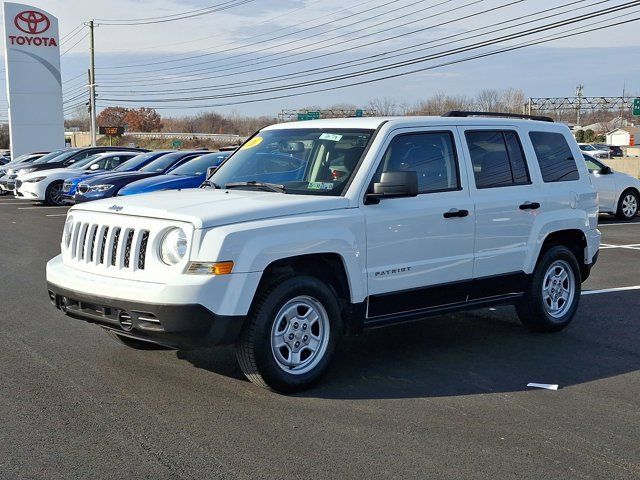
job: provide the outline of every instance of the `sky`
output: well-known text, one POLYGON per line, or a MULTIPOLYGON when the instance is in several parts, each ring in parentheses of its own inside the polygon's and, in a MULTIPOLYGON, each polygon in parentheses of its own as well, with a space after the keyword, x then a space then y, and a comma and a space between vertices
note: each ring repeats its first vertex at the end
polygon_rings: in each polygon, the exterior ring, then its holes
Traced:
MULTIPOLYGON (((585 96, 616 96, 625 91, 640 94, 640 62, 632 60, 640 55, 640 21, 597 31, 597 27, 640 17, 640 6, 589 20, 581 28, 586 34, 464 62, 445 65, 441 64, 554 33, 550 31, 466 52, 449 52, 456 48, 627 3, 623 0, 586 0, 536 16, 537 12, 568 4, 572 0, 258 0, 120 0, 40 0, 32 4, 57 16, 60 21, 63 87, 67 111, 83 100, 83 82, 88 63, 88 39, 82 23, 95 18, 98 106, 114 105, 159 107, 165 116, 211 111, 249 115, 274 115, 282 109, 346 103, 364 106, 369 99, 388 96, 398 102, 412 104, 436 92, 472 95, 485 88, 521 88, 527 96, 572 96, 578 83, 584 85, 585 96), (178 14, 229 2, 238 4, 225 10, 169 22, 135 25, 112 25, 122 19, 139 19, 178 14), (450 55, 331 83, 327 78, 444 52, 450 55), (421 71, 385 80, 315 93, 309 92, 421 69, 421 71), (255 89, 273 89, 277 91, 255 94, 255 89), (284 97, 266 101, 258 101, 271 96, 284 97), (539 17, 562 14, 546 20, 539 17), (306 85, 292 89, 293 83, 306 85)), ((2 87, 0 106, 6 105, 6 95, 2 87)), ((557 30, 575 29, 580 23, 557 30)))

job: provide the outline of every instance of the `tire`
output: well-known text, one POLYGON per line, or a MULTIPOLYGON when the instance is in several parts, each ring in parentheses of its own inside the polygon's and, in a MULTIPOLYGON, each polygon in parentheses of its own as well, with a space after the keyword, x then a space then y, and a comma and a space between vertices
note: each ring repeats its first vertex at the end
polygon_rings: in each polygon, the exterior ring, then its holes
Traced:
POLYGON ((539 332, 556 332, 565 328, 572 320, 578 307, 581 290, 581 275, 579 265, 573 252, 565 246, 556 245, 547 250, 538 261, 529 289, 525 293, 524 299, 516 305, 517 314, 522 323, 532 331, 539 332))
POLYGON ((342 324, 338 299, 333 290, 319 279, 308 276, 290 276, 275 279, 269 282, 262 292, 257 294, 236 346, 237 359, 244 374, 254 384, 282 393, 291 393, 307 389, 317 382, 326 370, 334 353, 341 331, 342 324))
POLYGON ((45 191, 45 195, 44 204, 50 206, 59 206, 63 204, 62 190, 63 182, 61 181, 55 181, 50 184, 45 191))
POLYGON ((617 219, 624 220, 631 220, 637 215, 640 202, 639 196, 635 191, 628 189, 623 192, 618 202, 617 210, 615 215, 617 219))
POLYGON ((130 348, 138 350, 168 350, 169 348, 164 346, 152 343, 139 340, 118 334, 113 331, 105 329, 105 332, 113 339, 117 342, 130 348))

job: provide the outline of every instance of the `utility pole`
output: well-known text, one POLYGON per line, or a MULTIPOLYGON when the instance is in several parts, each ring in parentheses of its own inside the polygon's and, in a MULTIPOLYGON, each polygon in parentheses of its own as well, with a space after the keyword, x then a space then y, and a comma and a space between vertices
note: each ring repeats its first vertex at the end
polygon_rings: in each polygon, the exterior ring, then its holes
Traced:
POLYGON ((576 111, 576 125, 580 126, 581 116, 581 106, 583 94, 584 86, 581 84, 576 87, 577 106, 576 111))
POLYGON ((96 123, 96 97, 95 90, 96 86, 95 81, 95 76, 94 33, 94 22, 92 19, 89 23, 90 51, 89 87, 90 99, 90 108, 91 130, 91 145, 95 147, 96 143, 97 130, 96 123))

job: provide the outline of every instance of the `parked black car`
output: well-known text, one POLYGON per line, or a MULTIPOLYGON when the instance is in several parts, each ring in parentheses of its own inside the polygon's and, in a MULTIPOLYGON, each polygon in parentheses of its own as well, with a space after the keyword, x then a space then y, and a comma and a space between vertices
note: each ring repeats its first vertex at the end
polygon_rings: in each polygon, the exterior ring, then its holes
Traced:
POLYGON ((98 147, 71 148, 50 153, 33 162, 27 167, 22 168, 15 173, 19 174, 30 173, 36 171, 58 168, 65 168, 71 166, 76 162, 98 153, 102 153, 112 151, 123 151, 146 152, 150 150, 128 147, 117 147, 102 146, 98 147))

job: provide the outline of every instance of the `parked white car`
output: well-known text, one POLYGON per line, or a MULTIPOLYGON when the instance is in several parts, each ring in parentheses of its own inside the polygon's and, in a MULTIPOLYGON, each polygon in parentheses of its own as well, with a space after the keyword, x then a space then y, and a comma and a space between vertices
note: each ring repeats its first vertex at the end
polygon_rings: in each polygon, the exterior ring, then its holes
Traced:
POLYGON ((70 178, 77 177, 85 173, 93 173, 100 170, 110 170, 140 153, 141 152, 112 151, 105 153, 98 153, 72 164, 72 167, 37 171, 20 175, 16 178, 15 187, 15 194, 17 198, 43 202, 48 205, 62 205, 64 202, 62 189, 64 181, 70 178))
POLYGON ((422 319, 431 315, 499 304, 515 304, 519 319, 533 331, 554 332, 567 327, 577 310, 582 285, 597 259, 599 244, 597 193, 579 148, 567 127, 550 121, 472 117, 469 112, 452 112, 446 117, 354 118, 284 123, 262 129, 226 160, 208 179, 207 188, 150 193, 78 204, 69 210, 61 241, 61 254, 48 262, 46 272, 50 302, 71 317, 97 324, 125 345, 138 349, 158 345, 182 348, 235 343, 240 367, 252 382, 284 393, 304 389, 316 382, 328 366, 340 337, 370 328, 422 319))
POLYGON ((617 172, 597 159, 587 154, 583 154, 588 168, 591 174, 593 182, 598 190, 599 204, 600 213, 607 213, 615 215, 617 219, 626 220, 633 219, 638 213, 640 202, 640 180, 628 174, 617 172))
POLYGON ((596 158, 610 158, 611 154, 610 148, 606 150, 599 148, 592 144, 586 143, 578 143, 579 147, 583 152, 588 154, 596 158))

